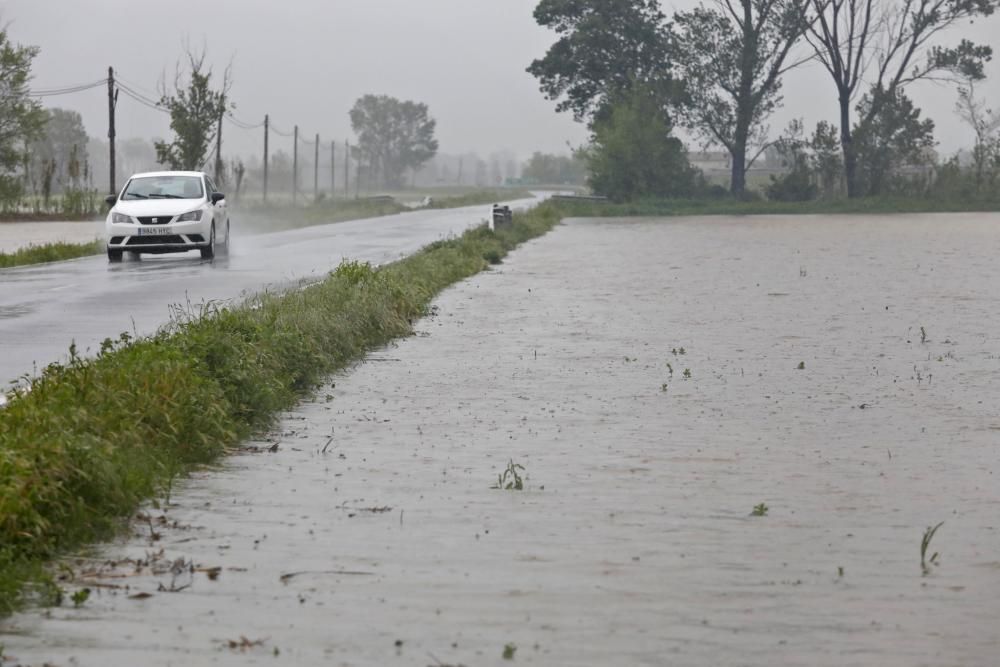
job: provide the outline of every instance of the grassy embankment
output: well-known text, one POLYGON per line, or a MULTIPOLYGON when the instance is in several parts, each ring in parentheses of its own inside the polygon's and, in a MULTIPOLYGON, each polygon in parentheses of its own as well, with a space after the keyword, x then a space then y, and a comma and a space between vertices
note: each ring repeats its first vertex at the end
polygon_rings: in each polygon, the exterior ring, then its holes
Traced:
POLYGON ((443 209, 479 205, 486 205, 508 201, 533 198, 535 196, 530 191, 515 189, 509 190, 489 190, 475 191, 459 195, 444 197, 432 196, 432 202, 425 208, 434 209, 443 209))
POLYGON ((95 359, 81 359, 71 349, 68 363, 48 366, 33 382, 31 391, 13 398, 0 413, 0 614, 11 612, 27 600, 54 601, 62 594, 46 573, 45 562, 83 544, 113 535, 141 501, 168 492, 174 478, 217 458, 247 435, 267 427, 281 410, 289 407, 330 373, 346 366, 369 350, 411 333, 412 321, 423 315, 434 296, 447 286, 482 270, 520 243, 549 231, 560 219, 557 207, 543 206, 516 218, 513 228, 494 233, 482 226, 454 239, 436 242, 410 257, 378 269, 358 263, 344 263, 320 283, 281 295, 263 294, 233 308, 202 307, 149 338, 133 340, 126 334, 105 342, 95 359))
POLYGON ((28 246, 9 253, 0 252, 0 268, 7 268, 25 265, 65 260, 102 253, 105 247, 102 241, 95 241, 88 243, 66 243, 62 242, 28 246))

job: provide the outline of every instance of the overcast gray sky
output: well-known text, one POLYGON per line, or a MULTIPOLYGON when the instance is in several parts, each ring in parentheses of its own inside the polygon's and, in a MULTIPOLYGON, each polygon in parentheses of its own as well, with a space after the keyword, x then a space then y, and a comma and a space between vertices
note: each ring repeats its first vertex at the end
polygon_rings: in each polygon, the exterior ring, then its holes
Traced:
MULTIPOLYGON (((175 0, 3 0, 0 9, 12 40, 42 47, 35 66, 35 87, 54 87, 97 80, 113 65, 123 80, 156 97, 157 84, 164 70, 170 78, 186 37, 194 44, 207 43, 209 59, 219 73, 233 59, 235 84, 232 92, 239 118, 258 123, 266 112, 280 129, 289 131, 296 122, 305 136, 343 139, 351 136, 347 112, 360 95, 377 92, 428 103, 437 123, 442 152, 511 150, 523 158, 535 150, 564 153, 567 143, 580 144, 587 133, 566 114, 556 114, 524 67, 544 53, 555 37, 535 24, 531 14, 538 0, 175 0)), ((806 67, 785 77, 785 106, 770 122, 776 132, 792 118, 803 117, 810 128, 818 119, 836 120, 832 85, 819 67, 806 67)), ((949 153, 970 141, 953 114, 955 95, 952 88, 922 84, 911 93, 926 113, 937 121, 941 153, 949 153)), ((80 110, 91 135, 107 134, 107 92, 99 89, 44 100, 47 105, 80 110)), ((119 137, 167 135, 167 117, 123 97, 119 103, 119 137)), ((260 131, 249 132, 227 126, 228 147, 246 153, 259 150, 260 131)), ((1000 26, 996 17, 951 34, 996 44, 1000 26)), ((1000 109, 1000 79, 993 64, 982 92, 1000 109)), ((668 12, 695 4, 694 0, 663 3, 668 12)), ((273 137, 275 150, 282 148, 281 139, 273 137)))

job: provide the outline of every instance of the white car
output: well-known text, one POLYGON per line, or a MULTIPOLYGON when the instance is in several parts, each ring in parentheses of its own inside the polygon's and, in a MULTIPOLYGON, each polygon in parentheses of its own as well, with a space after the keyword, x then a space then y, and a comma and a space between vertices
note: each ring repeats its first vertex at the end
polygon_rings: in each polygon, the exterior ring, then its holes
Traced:
POLYGON ((198 249, 204 259, 212 259, 218 251, 228 250, 230 234, 230 223, 225 196, 217 190, 210 177, 201 172, 167 171, 134 174, 128 181, 118 196, 111 195, 105 199, 111 207, 106 220, 107 250, 109 261, 120 262, 125 251, 135 254, 181 252, 198 249))

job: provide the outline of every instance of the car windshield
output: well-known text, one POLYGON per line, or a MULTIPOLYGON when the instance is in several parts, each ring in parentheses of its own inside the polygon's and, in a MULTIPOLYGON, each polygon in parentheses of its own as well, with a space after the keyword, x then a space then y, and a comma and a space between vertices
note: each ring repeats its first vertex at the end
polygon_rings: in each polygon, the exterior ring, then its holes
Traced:
POLYGON ((203 190, 201 178, 196 176, 165 175, 133 178, 129 183, 122 197, 123 200, 148 199, 199 199, 203 197, 203 190))

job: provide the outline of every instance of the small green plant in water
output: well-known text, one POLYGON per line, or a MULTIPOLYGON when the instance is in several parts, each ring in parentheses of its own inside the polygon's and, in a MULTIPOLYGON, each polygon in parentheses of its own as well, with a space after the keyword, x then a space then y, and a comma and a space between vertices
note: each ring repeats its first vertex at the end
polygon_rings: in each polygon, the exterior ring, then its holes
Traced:
POLYGON ((800 361, 797 367, 798 370, 804 370, 805 368, 805 363, 804 361, 800 361))
POLYGON ((769 510, 768 506, 763 502, 756 505, 751 512, 751 516, 766 516, 769 510))
POLYGON ((510 460, 507 467, 498 477, 497 484, 490 488, 505 490, 523 490, 523 481, 520 473, 524 471, 524 467, 510 460))
POLYGON ((661 386, 661 392, 665 392, 664 393, 668 391, 668 385, 667 383, 663 383, 661 386))
POLYGON ((921 344, 926 343, 927 339, 926 329, 922 326, 920 328, 921 340, 921 344))
POLYGON ((671 378, 673 375, 674 371, 672 366, 668 361, 666 365, 671 378))
POLYGON ((503 649, 502 658, 505 660, 513 660, 517 649, 516 645, 512 643, 506 643, 503 649))
POLYGON ((843 578, 845 573, 845 568, 842 566, 838 566, 837 570, 838 574, 838 578, 843 578))
POLYGON ((932 565, 936 566, 939 565, 939 552, 934 552, 928 559, 927 554, 931 542, 938 529, 945 523, 943 521, 932 527, 926 529, 921 542, 921 565, 922 571, 925 576, 930 573, 932 565))
POLYGON ((83 588, 73 593, 71 597, 74 607, 80 608, 89 598, 91 592, 89 588, 83 588))
POLYGON ((686 368, 683 373, 683 377, 686 379, 690 379, 692 376, 690 369, 686 368))

